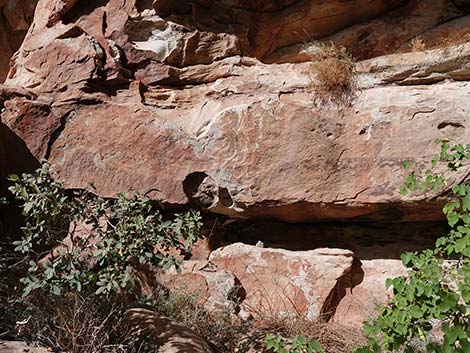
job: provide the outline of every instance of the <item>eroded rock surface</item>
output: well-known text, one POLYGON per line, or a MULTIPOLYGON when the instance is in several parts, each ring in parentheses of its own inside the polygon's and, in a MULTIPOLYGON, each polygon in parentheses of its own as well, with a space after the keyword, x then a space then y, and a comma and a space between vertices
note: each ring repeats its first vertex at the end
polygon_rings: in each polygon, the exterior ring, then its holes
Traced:
POLYGON ((204 353, 210 353, 214 352, 210 343, 200 336, 193 330, 179 323, 158 315, 153 311, 137 308, 128 310, 126 314, 129 323, 132 328, 143 331, 148 335, 148 339, 158 347, 158 352, 167 353, 181 353, 185 352, 204 353))
MULTIPOLYGON (((309 63, 263 64, 260 59, 280 48, 295 44, 293 26, 310 25, 305 30, 319 37, 346 31, 373 21, 387 22, 384 16, 403 18, 419 10, 429 22, 418 30, 435 28, 437 20, 430 20, 440 8, 449 16, 463 15, 450 2, 434 0, 428 7, 418 0, 413 6, 402 1, 384 2, 298 2, 238 2, 215 1, 209 6, 185 2, 103 1, 85 5, 80 1, 39 1, 33 27, 15 58, 7 85, 21 86, 33 94, 4 97, 3 121, 24 140, 37 158, 49 158, 56 167, 58 175, 70 188, 82 187, 93 181, 102 195, 109 196, 133 188, 156 191, 151 195, 171 205, 193 204, 234 217, 272 217, 289 221, 307 221, 337 219, 375 219, 393 204, 395 220, 426 220, 440 217, 440 202, 423 206, 405 204, 397 190, 403 176, 401 165, 404 160, 428 161, 435 152, 433 141, 438 137, 451 137, 461 141, 470 137, 466 125, 470 115, 468 54, 470 44, 420 53, 400 54, 373 59, 359 64, 361 90, 352 107, 317 106, 311 88, 311 68, 309 63)), ((414 32, 410 29, 400 44, 408 41, 414 32)), ((415 198, 422 202, 436 195, 415 198)))
POLYGON ((18 50, 32 22, 35 7, 38 0, 2 0, 0 3, 0 65, 0 83, 5 79, 10 68, 9 66, 10 60, 15 52, 18 50))
POLYGON ((407 272, 400 259, 370 259, 368 260, 358 260, 353 267, 348 277, 343 278, 343 281, 338 285, 336 295, 333 299, 334 306, 330 318, 330 322, 337 322, 344 325, 359 326, 365 321, 376 316, 378 306, 386 302, 391 296, 392 290, 386 290, 385 283, 387 279, 405 275, 407 272))
POLYGON ((246 294, 246 299, 242 302, 243 309, 255 316, 280 315, 288 313, 297 313, 311 319, 320 318, 330 311, 329 302, 330 294, 335 290, 337 281, 351 270, 353 259, 351 251, 338 249, 317 249, 309 251, 292 252, 287 250, 255 247, 240 243, 236 243, 214 251, 210 255, 209 260, 220 269, 229 270, 238 278, 246 294))

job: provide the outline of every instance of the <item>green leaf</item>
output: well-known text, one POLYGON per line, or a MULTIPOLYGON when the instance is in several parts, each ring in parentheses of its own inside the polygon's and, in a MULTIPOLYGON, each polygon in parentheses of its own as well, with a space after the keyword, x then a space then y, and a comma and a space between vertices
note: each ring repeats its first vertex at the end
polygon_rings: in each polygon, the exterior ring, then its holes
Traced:
POLYGON ((410 307, 409 312, 412 317, 417 318, 421 318, 423 316, 424 310, 418 306, 417 305, 413 305, 415 306, 410 307))
POLYGON ((320 343, 316 340, 312 339, 314 340, 311 340, 309 346, 313 348, 314 351, 319 353, 323 353, 322 347, 321 347, 320 343))
POLYGON ((52 285, 50 290, 52 294, 57 295, 55 296, 59 296, 61 295, 61 291, 59 287, 55 285, 52 285))

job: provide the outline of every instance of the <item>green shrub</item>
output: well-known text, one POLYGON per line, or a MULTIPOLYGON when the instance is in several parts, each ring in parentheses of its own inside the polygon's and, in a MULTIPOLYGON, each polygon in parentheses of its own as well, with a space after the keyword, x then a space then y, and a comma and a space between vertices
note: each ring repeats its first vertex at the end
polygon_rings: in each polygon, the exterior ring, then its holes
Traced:
POLYGON ((16 318, 18 334, 24 339, 34 340, 60 351, 87 353, 98 352, 145 352, 144 344, 131 335, 123 320, 124 311, 131 306, 139 305, 139 287, 143 273, 151 273, 158 267, 169 268, 173 266, 179 267, 184 257, 190 254, 192 245, 198 238, 202 223, 200 214, 192 211, 167 217, 162 215, 153 201, 138 192, 132 192, 128 195, 120 194, 114 199, 105 199, 96 195, 92 186, 87 190, 68 190, 51 176, 49 164, 45 163, 34 174, 12 175, 9 180, 14 183, 9 189, 21 206, 25 220, 22 239, 14 243, 15 249, 20 255, 19 265, 24 263, 23 298, 10 299, 10 317, 20 312, 22 316, 16 318))
POLYGON ((57 295, 72 290, 80 291, 84 288, 95 290, 97 294, 107 294, 118 291, 128 291, 134 287, 138 281, 138 273, 140 269, 150 270, 160 266, 166 269, 172 266, 178 266, 182 260, 173 255, 176 251, 182 257, 190 252, 192 244, 197 240, 201 224, 201 216, 195 212, 180 214, 172 219, 164 220, 160 212, 155 208, 150 199, 136 192, 128 196, 119 193, 116 199, 104 199, 89 191, 74 191, 66 190, 61 183, 51 177, 48 164, 44 164, 36 173, 19 176, 11 176, 10 180, 15 184, 9 189, 21 203, 26 222, 23 239, 14 243, 16 250, 23 254, 29 265, 28 275, 21 280, 25 284, 24 295, 28 295, 31 291, 39 288, 57 295), (77 226, 88 227, 84 235, 77 232, 77 226), (45 259, 43 255, 54 247, 45 259))
MULTIPOLYGON (((434 250, 427 250, 420 253, 404 253, 401 260, 408 270, 408 275, 387 280, 387 287, 393 287, 393 298, 380 308, 378 317, 365 324, 363 329, 368 337, 368 345, 357 349, 355 353, 378 353, 383 351, 390 352, 401 349, 407 353, 423 351, 441 353, 470 353, 470 184, 462 183, 452 187, 452 200, 447 203, 443 210, 449 225, 452 229, 448 236, 438 239, 434 250), (441 330, 443 338, 438 340, 432 333, 441 330)), ((442 173, 434 173, 431 168, 421 173, 413 163, 405 166, 413 168, 401 190, 403 194, 417 190, 431 189, 436 191, 448 184, 442 173)), ((448 141, 438 141, 441 147, 441 152, 432 162, 433 167, 443 161, 450 172, 456 171, 470 159, 470 145, 450 145, 448 141)))
POLYGON ((309 341, 306 337, 302 336, 297 336, 289 343, 281 336, 266 335, 266 348, 276 353, 314 353, 312 352, 324 353, 318 341, 314 339, 309 341))

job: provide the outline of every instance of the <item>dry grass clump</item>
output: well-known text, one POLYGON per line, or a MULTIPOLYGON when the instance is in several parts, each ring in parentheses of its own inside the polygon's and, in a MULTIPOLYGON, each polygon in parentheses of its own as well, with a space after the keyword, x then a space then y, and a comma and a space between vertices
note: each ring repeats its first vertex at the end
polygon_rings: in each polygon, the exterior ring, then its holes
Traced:
POLYGON ((188 294, 182 289, 177 289, 171 292, 164 290, 154 292, 152 296, 147 298, 140 305, 146 308, 152 310, 157 314, 166 317, 191 329, 201 336, 210 341, 219 353, 225 353, 234 352, 235 348, 242 337, 247 335, 251 328, 251 323, 235 319, 234 315, 229 308, 215 312, 208 311, 201 303, 202 301, 198 293, 188 294))
POLYGON ((287 339, 291 339, 299 335, 317 339, 322 345, 325 352, 332 353, 352 353, 354 348, 365 343, 362 330, 329 323, 308 320, 302 315, 283 316, 266 313, 248 321, 239 320, 230 310, 215 312, 210 312, 204 308, 198 295, 189 295, 183 291, 177 290, 173 292, 161 292, 149 300, 147 307, 160 315, 167 317, 188 327, 212 343, 217 353, 250 352, 265 352, 267 334, 278 334, 287 339))
POLYGON ((414 37, 410 42, 410 45, 411 51, 416 52, 422 51, 426 50, 426 45, 420 36, 416 36, 418 37, 414 37))
POLYGON ((452 33, 446 37, 439 40, 435 42, 430 44, 426 44, 424 40, 419 36, 413 38, 409 43, 410 50, 413 52, 417 52, 421 51, 439 49, 460 45, 465 43, 470 42, 470 33, 452 33))
POLYGON ((319 341, 324 351, 330 353, 352 353, 355 347, 359 346, 366 343, 365 339, 361 330, 357 328, 342 326, 338 324, 318 321, 312 321, 300 316, 284 317, 272 316, 264 318, 256 323, 256 331, 264 331, 273 334, 277 334, 290 339, 298 335, 303 336, 309 339, 315 339, 319 341))
POLYGON ((154 352, 156 348, 153 332, 144 330, 137 332, 130 327, 124 312, 130 307, 145 308, 190 328, 213 345, 214 351, 221 353, 245 352, 254 351, 261 352, 265 351, 267 333, 281 335, 288 340, 298 335, 318 339, 326 353, 353 353, 353 348, 365 342, 360 330, 317 321, 310 321, 299 315, 285 317, 269 315, 246 321, 238 319, 230 310, 215 312, 210 312, 202 306, 199 297, 179 291, 170 292, 164 289, 156 290, 151 296, 131 303, 122 301, 117 297, 105 299, 95 295, 75 295, 58 297, 54 296, 35 295, 34 299, 17 312, 17 318, 22 320, 17 327, 18 333, 17 339, 35 342, 58 351, 76 353, 139 353, 154 352))
POLYGON ((323 104, 329 103, 333 103, 339 106, 349 106, 357 95, 358 86, 356 81, 355 66, 355 62, 353 58, 344 47, 337 47, 332 43, 327 44, 317 44, 309 46, 307 50, 311 58, 311 63, 312 83, 315 96, 315 102, 323 104))
POLYGON ((37 343, 42 346, 49 347, 54 351, 76 353, 142 353, 152 351, 146 342, 142 341, 136 336, 132 334, 124 318, 124 314, 127 304, 117 297, 104 298, 93 294, 84 295, 76 293, 68 295, 58 296, 38 292, 29 298, 27 302, 23 303, 22 315, 17 317, 17 339, 37 343))
POLYGON ((470 42, 470 33, 466 32, 467 33, 453 33, 443 40, 441 44, 437 45, 433 48, 441 48, 459 45, 469 42, 470 42))

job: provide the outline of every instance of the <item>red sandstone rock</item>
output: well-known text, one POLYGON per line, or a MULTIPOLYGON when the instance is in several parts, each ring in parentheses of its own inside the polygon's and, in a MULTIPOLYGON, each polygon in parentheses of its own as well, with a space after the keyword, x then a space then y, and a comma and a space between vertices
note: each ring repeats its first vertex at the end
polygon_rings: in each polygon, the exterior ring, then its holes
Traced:
POLYGON ((244 309, 255 316, 262 317, 269 315, 281 315, 289 313, 297 313, 311 319, 320 318, 331 310, 329 299, 334 292, 338 281, 350 271, 353 261, 352 252, 347 250, 331 249, 322 249, 294 252, 286 250, 255 247, 238 243, 219 249, 212 252, 209 260, 219 268, 232 272, 237 277, 246 293, 246 298, 241 304, 244 309))
POLYGON ((371 260, 362 260, 361 263, 354 266, 349 278, 345 278, 344 287, 340 286, 341 296, 337 302, 331 321, 340 323, 344 325, 358 326, 369 318, 373 318, 376 313, 377 307, 385 302, 391 295, 391 290, 385 291, 385 283, 388 278, 393 278, 407 274, 406 270, 399 259, 373 259, 371 260))
POLYGON ((179 273, 174 269, 160 273, 158 280, 166 287, 174 291, 188 294, 196 301, 210 311, 235 311, 238 304, 236 300, 243 300, 243 287, 234 274, 221 268, 218 268, 210 262, 206 261, 185 261, 179 273))
POLYGON ((1 0, 0 5, 0 82, 3 82, 9 70, 9 63, 12 56, 17 51, 21 44, 32 21, 37 0, 1 0))
MULTIPOLYGON (((229 25, 225 31, 212 32, 210 24, 195 29, 169 21, 182 18, 177 7, 174 14, 164 19, 157 15, 164 2, 156 2, 157 10, 143 5, 113 0, 84 8, 73 2, 39 1, 34 30, 30 32, 17 56, 8 84, 28 88, 36 97, 10 96, 5 99, 2 120, 24 140, 37 158, 47 157, 55 164, 59 175, 70 188, 82 187, 93 180, 102 195, 109 196, 131 189, 156 190, 152 195, 168 204, 185 205, 189 200, 214 212, 237 217, 273 217, 290 221, 307 221, 333 219, 383 219, 385 210, 395 208, 394 220, 422 220, 440 218, 440 203, 418 206, 404 203, 397 190, 402 178, 401 163, 405 160, 427 161, 434 153, 433 142, 436 137, 450 136, 462 141, 469 137, 465 126, 470 109, 467 97, 468 83, 462 81, 468 79, 468 43, 452 51, 443 50, 383 57, 359 64, 361 91, 352 107, 340 110, 336 107, 317 107, 310 85, 311 77, 309 64, 265 65, 255 59, 237 56, 242 50, 243 38, 229 25), (452 81, 438 86, 420 86, 445 79, 452 81), (382 85, 385 82, 395 82, 409 86, 382 85)), ((295 14, 302 6, 284 3, 277 7, 267 6, 269 21, 285 21, 275 13, 295 14)), ((194 4, 195 20, 205 11, 223 14, 219 3, 203 10, 194 4)), ((339 8, 340 2, 316 5, 320 15, 339 8)), ((375 3, 361 10, 375 16, 386 9, 375 3)), ((242 2, 240 12, 251 13, 250 4, 242 2)), ((314 25, 323 25, 326 33, 328 25, 319 20, 314 25)), ((359 12, 353 21, 362 21, 359 12)), ((429 200, 426 195, 415 200, 429 200)))

